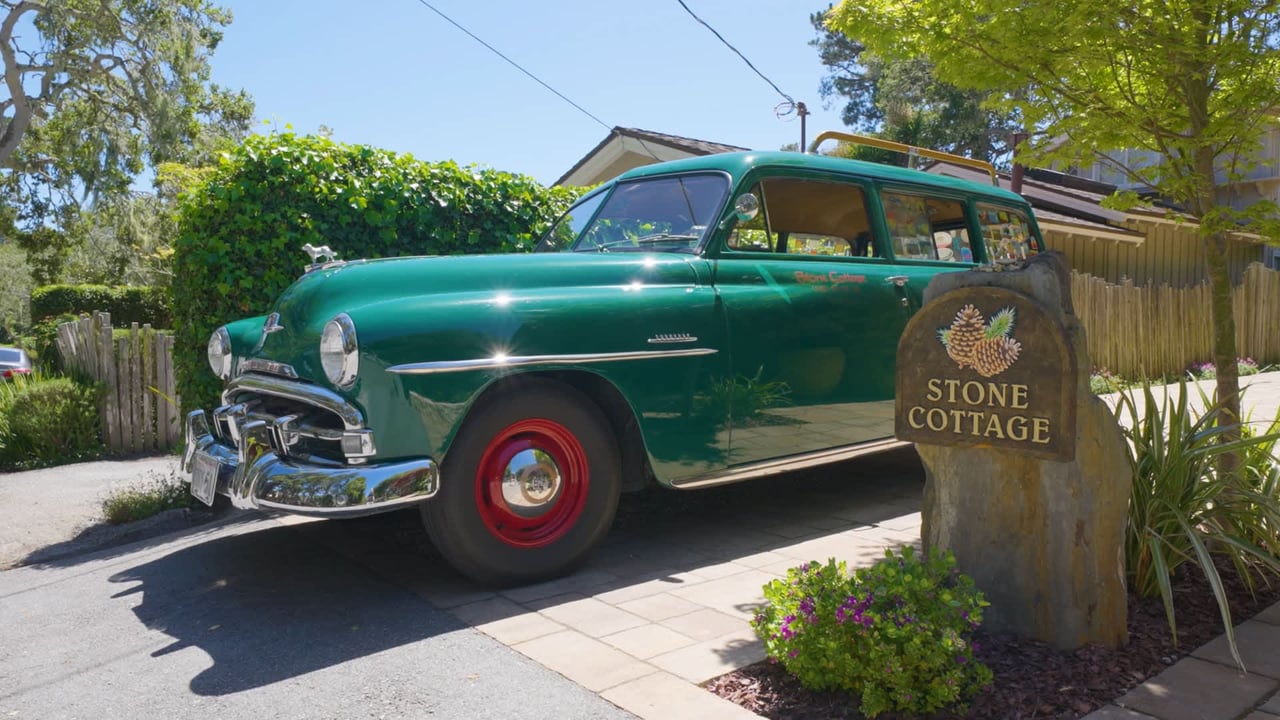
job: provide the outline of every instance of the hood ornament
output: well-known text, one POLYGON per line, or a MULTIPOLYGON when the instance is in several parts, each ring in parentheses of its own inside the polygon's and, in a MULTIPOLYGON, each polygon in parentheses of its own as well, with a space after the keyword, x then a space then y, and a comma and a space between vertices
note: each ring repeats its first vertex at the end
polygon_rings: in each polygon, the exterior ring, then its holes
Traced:
POLYGON ((305 273, 309 273, 315 270, 342 264, 336 253, 328 245, 316 247, 308 243, 301 248, 309 257, 311 261, 306 267, 305 273))

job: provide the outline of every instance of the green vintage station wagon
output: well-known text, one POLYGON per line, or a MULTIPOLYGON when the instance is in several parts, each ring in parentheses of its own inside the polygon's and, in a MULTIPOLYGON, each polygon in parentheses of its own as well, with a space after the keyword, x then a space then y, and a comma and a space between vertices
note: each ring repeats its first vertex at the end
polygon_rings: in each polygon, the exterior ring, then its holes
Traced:
POLYGON ((1031 210, 1023 197, 997 188, 912 170, 803 153, 743 152, 661 163, 630 171, 584 195, 545 235, 534 254, 339 260, 326 248, 310 248, 311 264, 265 315, 231 322, 215 331, 207 346, 211 370, 226 382, 222 407, 188 415, 185 463, 194 495, 211 504, 219 493, 240 507, 328 517, 352 517, 418 505, 426 530, 442 554, 461 572, 485 583, 510 584, 564 574, 581 562, 609 530, 621 492, 656 484, 686 490, 779 473, 895 447, 893 405, 896 343, 932 275, 1025 257, 1043 247, 1031 210))

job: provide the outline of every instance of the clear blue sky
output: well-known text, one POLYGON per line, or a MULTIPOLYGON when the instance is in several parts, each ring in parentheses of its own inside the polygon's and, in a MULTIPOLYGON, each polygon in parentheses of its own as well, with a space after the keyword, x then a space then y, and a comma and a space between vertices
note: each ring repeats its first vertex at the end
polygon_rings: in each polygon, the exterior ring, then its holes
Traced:
MULTIPOLYGON (((502 60, 415 0, 381 0, 366 3, 332 0, 220 0, 235 17, 213 59, 213 81, 248 91, 255 99, 259 118, 306 134, 328 125, 338 141, 379 146, 427 160, 450 159, 528 174, 550 184, 607 135, 607 130, 502 60)), ((799 139, 799 122, 777 120, 773 107, 783 99, 674 0, 567 0, 521 1, 428 0, 431 4, 611 126, 633 127, 771 151, 799 139)), ((838 109, 825 110, 817 89, 824 70, 808 41, 815 37, 807 16, 827 4, 765 0, 685 0, 692 10, 712 25, 785 92, 809 106, 808 136, 840 127, 838 109)))

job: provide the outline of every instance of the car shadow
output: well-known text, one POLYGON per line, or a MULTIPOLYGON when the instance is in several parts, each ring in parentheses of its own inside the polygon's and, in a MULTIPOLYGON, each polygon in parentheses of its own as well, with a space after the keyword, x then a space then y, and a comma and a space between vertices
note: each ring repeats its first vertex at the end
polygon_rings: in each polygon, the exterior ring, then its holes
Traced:
MULTIPOLYGON (((176 549, 157 557, 163 538, 112 550, 117 563, 127 549, 147 549, 150 559, 117 572, 109 579, 122 587, 111 597, 128 602, 141 624, 171 636, 174 642, 152 653, 157 658, 194 646, 209 656, 213 663, 190 680, 190 691, 201 696, 220 696, 265 686, 396 647, 522 613, 550 603, 656 582, 675 588, 686 582, 683 574, 743 553, 761 553, 841 530, 805 521, 829 517, 834 498, 866 498, 866 512, 847 526, 871 524, 912 512, 900 498, 919 489, 923 474, 913 450, 805 473, 698 491, 657 490, 624 497, 616 525, 594 558, 577 572, 560 579, 516 588, 495 589, 478 585, 457 574, 433 551, 414 510, 353 520, 289 523, 239 522, 234 515, 202 532, 212 539, 179 538, 176 549), (890 492, 899 504, 875 504, 890 492), (500 596, 512 602, 480 602, 500 596)), ((749 643, 726 651, 736 654, 757 652, 749 643)))
MULTIPOLYGON (((393 582, 413 587, 437 607, 452 610, 471 605, 459 615, 472 626, 508 618, 555 602, 619 591, 640 596, 639 585, 676 591, 722 573, 729 574, 753 567, 779 573, 778 567, 765 567, 787 559, 774 551, 814 541, 816 552, 840 543, 839 534, 866 530, 910 544, 919 540, 910 533, 919 521, 906 517, 918 511, 925 473, 913 448, 906 448, 819 469, 708 489, 679 491, 657 488, 623 496, 614 525, 602 544, 579 570, 560 578, 523 586, 500 588, 481 586, 457 574, 433 551, 414 510, 341 523, 361 547, 384 549, 377 558, 366 553, 358 559, 393 582), (511 603, 484 603, 497 595, 511 603), (746 557, 760 564, 743 566, 746 557)), ((856 561, 869 563, 882 555, 883 547, 871 543, 856 561)), ((722 608, 729 613, 748 613, 749 605, 722 608)), ((826 561, 826 555, 793 560, 794 567, 808 560, 826 561)))
POLYGON ((232 534, 184 546, 173 552, 115 573, 109 580, 122 586, 113 598, 136 603, 132 610, 144 626, 171 636, 174 642, 152 654, 157 658, 192 646, 211 657, 212 665, 191 679, 190 690, 200 696, 219 696, 257 688, 393 648, 464 628, 456 619, 324 546, 344 543, 351 532, 340 523, 311 523, 303 533, 289 526, 266 525, 264 529, 232 528, 232 534))

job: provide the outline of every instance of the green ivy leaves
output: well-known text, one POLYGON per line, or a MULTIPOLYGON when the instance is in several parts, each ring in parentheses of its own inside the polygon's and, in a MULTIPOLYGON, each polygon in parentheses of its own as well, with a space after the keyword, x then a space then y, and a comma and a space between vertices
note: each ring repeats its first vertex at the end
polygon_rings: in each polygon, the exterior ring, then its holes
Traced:
POLYGON ((217 326, 247 315, 266 313, 275 298, 304 270, 303 244, 328 245, 344 259, 389 257, 402 255, 519 252, 531 250, 534 238, 578 196, 575 189, 543 187, 530 177, 489 169, 465 168, 452 161, 425 163, 406 155, 365 146, 339 144, 326 138, 288 133, 252 136, 223 160, 205 182, 182 197, 179 210, 179 235, 174 244, 173 304, 176 340, 175 361, 179 392, 187 409, 214 406, 221 387, 205 366, 205 344, 217 326))

